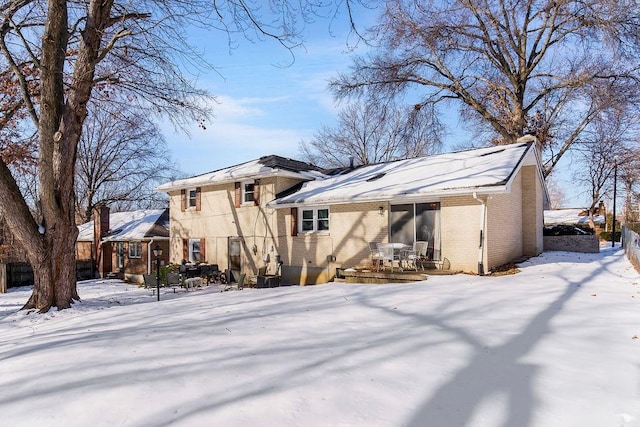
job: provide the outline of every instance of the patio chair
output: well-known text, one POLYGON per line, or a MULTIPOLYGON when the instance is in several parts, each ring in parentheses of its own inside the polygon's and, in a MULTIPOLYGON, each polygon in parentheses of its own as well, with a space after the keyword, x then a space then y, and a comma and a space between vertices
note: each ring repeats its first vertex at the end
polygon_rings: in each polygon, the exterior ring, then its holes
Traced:
POLYGON ((428 245, 428 242, 422 241, 418 241, 414 242, 412 248, 403 250, 401 253, 401 264, 405 269, 417 271, 419 265, 424 272, 424 262, 426 261, 426 257, 428 245))
POLYGON ((155 295, 156 288, 157 284, 157 280, 155 275, 149 274, 143 274, 144 288, 147 289, 151 289, 152 291, 152 295, 155 295))
POLYGON ((382 268, 385 269, 389 266, 390 271, 393 272, 394 264, 395 259, 396 261, 395 250, 392 245, 380 243, 377 245, 378 251, 381 255, 382 261, 382 268))
POLYGON ((226 284, 222 291, 222 292, 230 290, 242 290, 244 286, 244 283, 246 275, 245 273, 241 273, 237 282, 230 282, 226 284))
POLYGON ((218 264, 212 264, 206 265, 201 266, 201 277, 205 280, 207 284, 220 281, 219 277, 221 273, 218 264))
POLYGON ((414 244, 415 258, 415 263, 417 267, 418 263, 424 272, 424 264, 427 260, 427 256, 428 242, 426 241, 415 241, 414 244))
POLYGON ((172 287, 175 294, 176 290, 176 287, 180 287, 182 285, 181 280, 180 274, 177 272, 167 272, 167 286, 172 287))
POLYGON ((383 266, 382 254, 378 248, 378 242, 369 242, 369 246, 371 261, 373 270, 379 271, 383 266))

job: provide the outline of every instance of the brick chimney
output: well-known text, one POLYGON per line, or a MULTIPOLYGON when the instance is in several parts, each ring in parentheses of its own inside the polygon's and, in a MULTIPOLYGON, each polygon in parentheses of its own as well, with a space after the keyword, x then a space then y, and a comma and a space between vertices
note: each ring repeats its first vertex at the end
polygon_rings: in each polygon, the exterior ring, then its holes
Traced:
POLYGON ((110 226, 109 222, 110 208, 106 206, 98 206, 94 211, 94 242, 98 243, 107 233, 110 226))
POLYGON ((92 250, 92 259, 93 259, 98 272, 100 276, 104 276, 104 263, 101 244, 102 238, 106 235, 109 230, 110 226, 109 218, 110 214, 110 207, 101 205, 95 208, 93 217, 94 232, 92 250))

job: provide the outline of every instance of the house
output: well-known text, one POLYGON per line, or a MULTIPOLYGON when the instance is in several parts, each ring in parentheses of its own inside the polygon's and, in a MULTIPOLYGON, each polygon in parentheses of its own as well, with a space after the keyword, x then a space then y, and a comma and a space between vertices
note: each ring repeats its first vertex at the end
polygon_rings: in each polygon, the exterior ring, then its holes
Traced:
MULTIPOLYGON (((589 210, 582 208, 561 208, 557 209, 544 210, 544 222, 545 226, 558 225, 580 225, 589 226, 589 210)), ((600 202, 599 206, 593 209, 593 220, 598 231, 604 230, 606 222, 606 211, 603 202, 600 202)))
POLYGON ((157 189, 170 195, 170 260, 175 263, 183 259, 217 264, 221 267, 255 276, 260 269, 281 274, 283 283, 300 284, 324 283, 333 279, 337 268, 370 266, 369 242, 397 242, 410 244, 417 240, 429 241, 429 257, 434 266, 449 265, 451 269, 482 274, 494 268, 526 255, 537 255, 543 250, 543 211, 549 202, 537 152, 532 142, 519 142, 514 144, 437 155, 352 168, 333 175, 310 164, 275 156, 269 156, 212 172, 163 184, 157 189))
POLYGON ((81 260, 92 260, 100 277, 119 277, 132 282, 141 283, 143 274, 156 273, 156 259, 152 251, 157 245, 163 250, 162 254, 159 258, 162 266, 169 260, 169 209, 153 209, 124 212, 111 212, 108 207, 102 206, 95 210, 94 220, 78 226, 79 234, 76 247, 76 259, 81 260))

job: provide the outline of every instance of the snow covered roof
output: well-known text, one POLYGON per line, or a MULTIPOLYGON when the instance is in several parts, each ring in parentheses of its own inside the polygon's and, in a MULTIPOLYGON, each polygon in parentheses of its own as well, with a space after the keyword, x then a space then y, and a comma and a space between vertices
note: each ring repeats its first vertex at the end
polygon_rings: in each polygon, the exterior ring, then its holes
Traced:
POLYGON ((508 192, 512 181, 521 166, 539 164, 533 144, 529 143, 512 144, 436 155, 365 166, 357 168, 347 173, 324 179, 304 183, 298 191, 278 198, 267 205, 276 208, 304 205, 314 206, 373 201, 406 201, 457 194, 469 194, 476 192, 483 194, 508 192))
MULTIPOLYGON (((565 208, 561 209, 544 210, 544 225, 565 224, 589 224, 589 218, 587 213, 587 209, 581 208, 565 208)), ((602 215, 594 215, 594 224, 605 224, 605 217, 602 215)))
POLYGON ((311 180, 325 177, 324 170, 311 164, 274 155, 261 157, 261 158, 218 170, 187 178, 173 181, 158 186, 155 190, 166 192, 207 185, 218 184, 246 179, 255 179, 274 176, 283 176, 305 180, 311 180))
MULTIPOLYGON (((169 222, 168 209, 150 209, 148 210, 140 210, 125 212, 116 212, 110 213, 109 218, 110 228, 103 241, 130 241, 143 240, 151 238, 169 238, 169 222)), ((91 221, 78 226, 79 232, 78 241, 93 241, 94 223, 95 222, 91 221)))

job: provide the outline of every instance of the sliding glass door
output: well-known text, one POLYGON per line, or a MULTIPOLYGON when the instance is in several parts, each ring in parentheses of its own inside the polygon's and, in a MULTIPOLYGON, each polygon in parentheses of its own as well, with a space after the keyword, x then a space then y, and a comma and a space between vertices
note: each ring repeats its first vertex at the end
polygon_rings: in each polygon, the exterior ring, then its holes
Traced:
POLYGON ((440 248, 441 244, 440 233, 440 203, 436 202, 434 203, 423 203, 391 205, 390 214, 390 242, 411 245, 416 241, 424 241, 428 242, 428 250, 427 255, 429 260, 440 260, 440 248))

